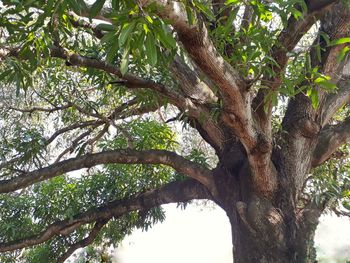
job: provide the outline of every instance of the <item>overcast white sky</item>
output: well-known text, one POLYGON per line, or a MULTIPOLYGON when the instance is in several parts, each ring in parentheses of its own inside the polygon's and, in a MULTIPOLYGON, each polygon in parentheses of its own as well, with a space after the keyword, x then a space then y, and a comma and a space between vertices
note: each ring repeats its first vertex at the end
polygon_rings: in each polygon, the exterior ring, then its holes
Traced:
MULTIPOLYGON (((232 263, 231 236, 229 222, 224 212, 219 208, 208 208, 191 205, 185 210, 176 209, 176 205, 166 205, 167 217, 166 221, 161 224, 157 224, 147 232, 135 231, 132 235, 127 237, 119 248, 115 251, 117 263, 196 263, 232 263)), ((342 261, 336 261, 346 263, 346 259, 350 259, 350 220, 347 218, 340 218, 332 216, 323 216, 321 220, 320 226, 317 231, 315 244, 318 248, 320 262, 326 263, 335 263, 337 258, 342 255, 342 261)))

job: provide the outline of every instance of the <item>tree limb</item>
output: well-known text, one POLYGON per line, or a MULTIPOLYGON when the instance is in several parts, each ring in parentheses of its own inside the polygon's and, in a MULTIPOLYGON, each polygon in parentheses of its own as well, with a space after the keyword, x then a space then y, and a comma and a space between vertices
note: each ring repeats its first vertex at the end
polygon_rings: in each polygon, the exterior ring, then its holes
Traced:
POLYGON ((342 107, 350 102, 350 75, 349 75, 339 81, 337 84, 338 89, 334 92, 329 94, 328 95, 325 99, 325 100, 320 111, 320 124, 322 127, 329 123, 333 115, 342 107))
MULTIPOLYGON (((331 93, 327 95, 327 92, 321 89, 318 92, 320 104, 318 111, 318 121, 322 127, 328 123, 330 119, 337 110, 347 102, 349 101, 349 91, 347 91, 349 76, 348 68, 350 61, 348 56, 341 62, 338 58, 341 51, 346 45, 345 43, 344 44, 326 47, 322 55, 321 68, 323 74, 330 76, 333 83, 337 83, 338 89, 335 94, 331 93)), ((350 24, 350 14, 347 7, 343 3, 339 3, 327 13, 321 21, 321 32, 326 33, 331 41, 341 38, 349 36, 350 32, 349 28, 350 24)))
POLYGON ((313 155, 312 168, 320 165, 331 157, 332 154, 342 145, 349 141, 350 137, 350 117, 347 117, 342 123, 324 128, 321 132, 319 136, 316 148, 313 155))
POLYGON ((50 225, 43 231, 37 235, 26 238, 18 241, 14 241, 0 244, 0 252, 10 251, 36 245, 44 242, 50 239, 56 235, 67 235, 82 225, 89 223, 108 220, 112 218, 117 218, 129 212, 139 210, 145 210, 164 204, 176 202, 184 202, 195 199, 212 199, 211 195, 206 188, 192 179, 169 183, 161 188, 148 191, 142 194, 132 197, 128 199, 112 201, 100 207, 91 209, 75 216, 71 219, 60 220, 50 225))
POLYGON ((263 130, 266 132, 271 131, 272 101, 267 102, 267 106, 265 99, 269 92, 277 90, 281 84, 281 75, 284 71, 288 61, 288 57, 287 54, 293 50, 305 34, 320 17, 333 5, 339 1, 335 0, 327 0, 321 1, 315 0, 306 1, 307 7, 307 11, 301 19, 297 19, 292 16, 289 19, 286 28, 283 29, 277 39, 277 43, 272 48, 271 56, 274 60, 276 64, 271 64, 270 66, 274 73, 273 77, 264 77, 262 80, 262 85, 267 87, 270 89, 260 89, 254 101, 254 105, 255 111, 263 130))
POLYGON ((66 259, 68 259, 77 249, 86 247, 87 246, 93 242, 100 232, 100 231, 103 227, 108 221, 109 220, 100 220, 102 221, 97 221, 87 237, 77 242, 70 246, 68 250, 61 256, 57 259, 57 262, 60 263, 64 263, 66 259))
POLYGON ((52 112, 61 110, 69 108, 73 106, 74 105, 68 104, 52 108, 36 107, 37 106, 30 108, 19 108, 11 106, 6 107, 11 110, 18 111, 24 113, 30 113, 30 114, 37 111, 41 112, 45 112, 52 113, 52 112))
POLYGON ((164 150, 146 150, 140 151, 128 149, 123 150, 115 150, 102 152, 93 154, 89 154, 79 157, 66 160, 35 171, 29 172, 14 178, 0 181, 0 193, 8 193, 28 186, 63 174, 68 172, 85 168, 89 168, 97 165, 114 163, 127 164, 162 164, 170 166, 180 173, 181 173, 197 180, 210 189, 211 193, 216 193, 212 172, 209 170, 176 154, 176 153, 164 150))

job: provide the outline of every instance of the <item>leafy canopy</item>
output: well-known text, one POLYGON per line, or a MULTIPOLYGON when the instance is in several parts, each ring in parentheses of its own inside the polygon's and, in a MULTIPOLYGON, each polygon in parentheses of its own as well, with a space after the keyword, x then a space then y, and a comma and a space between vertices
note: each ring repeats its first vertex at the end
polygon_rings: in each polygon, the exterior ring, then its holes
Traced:
MULTIPOLYGON (((136 76, 170 87, 171 91, 177 92, 181 89, 168 70, 170 64, 177 55, 186 62, 188 57, 168 20, 159 17, 159 8, 154 4, 143 6, 138 1, 122 0, 97 0, 90 4, 82 0, 42 1, 23 1, 11 0, 0 3, 0 53, 8 54, 0 58, 1 103, 0 116, 0 141, 1 179, 9 179, 73 156, 81 156, 98 151, 131 148, 137 150, 157 149, 182 152, 190 160, 208 166, 207 149, 199 144, 185 142, 174 133, 181 127, 165 124, 164 120, 174 118, 182 121, 184 129, 194 125, 185 110, 180 113, 169 104, 169 100, 153 89, 138 89, 129 85, 126 79, 136 76), (79 60, 78 55, 92 61, 104 61, 104 65, 75 67, 79 60), (158 114, 149 114, 161 108, 158 114), (107 71, 105 65, 111 66, 107 71)), ((135 165, 109 164, 92 168, 77 174, 65 174, 9 194, 0 194, 0 244, 27 238, 38 233, 56 221, 71 218, 75 215, 115 200, 124 199, 161 186, 169 182, 185 179, 182 175, 163 165, 135 165)), ((253 14, 249 24, 244 27, 239 24, 242 14, 243 1, 228 0, 217 11, 211 0, 182 0, 190 24, 195 24, 199 18, 204 21, 218 51, 228 63, 234 66, 244 78, 252 80, 253 88, 257 90, 266 88, 260 80, 261 76, 274 77, 274 68, 279 65, 271 55, 271 48, 279 44, 277 37, 290 17, 302 19, 306 6, 303 0, 278 0, 271 4, 261 0, 248 1, 253 14), (217 21, 216 16, 228 11, 228 15, 217 21)), ((265 102, 272 101, 276 110, 274 125, 276 132, 280 129, 280 118, 284 112, 284 99, 303 92, 311 98, 314 108, 318 107, 318 88, 330 92, 337 88, 328 76, 323 75, 310 59, 308 49, 301 46, 290 54, 280 90, 270 90, 265 102)), ((349 166, 346 159, 345 163, 331 162, 319 168, 316 176, 310 184, 309 193, 320 199, 327 195, 334 197, 333 208, 350 209, 349 166)), ((132 212, 111 220, 102 228, 94 242, 103 245, 116 244, 136 226, 147 230, 153 224, 164 219, 163 210, 159 207, 144 211, 132 212)), ((93 229, 93 224, 87 224, 76 229, 64 237, 59 236, 33 248, 26 249, 20 258, 25 262, 53 262, 73 244, 84 238, 93 229)), ((15 262, 19 252, 3 253, 0 257, 0 262, 15 262)), ((338 45, 350 42, 349 37, 330 42, 328 35, 322 36, 327 46, 338 45)), ((211 106, 210 116, 216 119, 223 103, 220 99, 211 106)), ((342 61, 350 49, 346 46, 339 54, 338 61, 342 61)), ((312 32, 305 36, 305 41, 310 43, 315 36, 312 32)), ((345 106, 339 114, 341 120, 349 108, 345 106)), ((317 54, 322 52, 322 47, 318 47, 317 54)))

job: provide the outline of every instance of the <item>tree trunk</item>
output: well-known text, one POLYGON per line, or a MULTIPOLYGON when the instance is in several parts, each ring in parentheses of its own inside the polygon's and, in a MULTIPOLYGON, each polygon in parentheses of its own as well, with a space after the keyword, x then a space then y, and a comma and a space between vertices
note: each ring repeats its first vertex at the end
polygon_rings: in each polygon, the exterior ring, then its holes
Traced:
MULTIPOLYGON (((316 255, 313 243, 314 230, 309 232, 308 236, 303 235, 304 240, 300 240, 299 238, 293 238, 294 232, 287 228, 281 233, 279 226, 275 228, 273 220, 277 220, 270 215, 269 223, 261 221, 260 223, 261 229, 256 230, 247 226, 240 217, 234 216, 229 217, 232 228, 233 257, 235 263, 273 263, 314 263, 316 260, 316 255)), ((281 221, 281 225, 285 225, 289 222, 281 221)))
POLYGON ((307 263, 316 261, 316 254, 313 245, 313 239, 318 220, 319 215, 313 215, 313 217, 305 217, 302 212, 298 210, 295 204, 296 197, 295 190, 290 187, 281 187, 288 183, 286 179, 285 171, 280 168, 285 166, 277 163, 276 167, 279 166, 279 187, 281 191, 277 193, 273 200, 268 200, 255 194, 251 186, 249 168, 247 161, 228 165, 223 158, 223 160, 216 170, 217 178, 216 182, 220 195, 220 200, 216 201, 225 211, 229 218, 232 230, 233 257, 235 263, 255 263, 260 262, 287 263, 307 263), (239 167, 238 172, 234 172, 233 167, 237 169, 239 167))

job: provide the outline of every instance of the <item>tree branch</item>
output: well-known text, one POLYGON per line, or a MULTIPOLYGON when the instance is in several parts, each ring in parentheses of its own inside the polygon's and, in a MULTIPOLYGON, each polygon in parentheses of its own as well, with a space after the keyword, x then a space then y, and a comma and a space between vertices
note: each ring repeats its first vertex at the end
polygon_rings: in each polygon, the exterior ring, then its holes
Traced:
MULTIPOLYGON (((347 44, 342 44, 340 45, 326 47, 322 55, 322 62, 321 60, 323 74, 330 76, 333 83, 337 83, 338 89, 336 94, 328 94, 323 90, 319 89, 319 97, 320 105, 318 111, 318 121, 322 127, 328 123, 330 119, 340 107, 349 101, 349 92, 347 88, 348 84, 349 76, 348 68, 350 61, 349 57, 347 55, 346 59, 340 62, 338 58, 341 51, 347 44)), ((326 33, 330 40, 334 40, 349 36, 350 32, 349 28, 350 24, 350 14, 348 8, 341 3, 339 3, 327 13, 321 21, 321 27, 320 31, 326 33)))
POLYGON ((211 171, 176 154, 176 153, 164 150, 147 150, 139 151, 128 149, 120 150, 106 151, 93 154, 89 154, 79 157, 66 160, 35 171, 29 172, 14 178, 0 181, 0 193, 8 193, 28 186, 63 174, 68 172, 85 168, 89 168, 97 165, 114 163, 127 164, 162 164, 170 166, 180 173, 181 173, 197 180, 210 189, 211 193, 216 193, 212 172, 211 171))
POLYGON ((348 75, 340 80, 337 84, 338 89, 333 93, 331 93, 326 97, 324 102, 320 111, 320 124, 322 127, 329 123, 334 114, 342 107, 350 102, 350 75, 348 75))
POLYGON ((77 249, 86 247, 87 246, 93 242, 100 232, 100 231, 103 227, 108 221, 109 220, 103 220, 101 221, 97 221, 94 226, 93 228, 87 237, 72 245, 69 248, 62 256, 60 256, 57 260, 58 263, 64 263, 66 259, 68 259, 77 249))
POLYGON ((312 168, 320 165, 331 157, 332 154, 342 145, 349 141, 350 137, 350 117, 347 117, 342 123, 332 126, 327 127, 322 130, 319 136, 316 148, 313 155, 312 168))
POLYGON ((287 54, 293 50, 305 34, 320 17, 333 5, 339 1, 335 0, 325 0, 321 1, 315 0, 306 1, 308 10, 301 19, 295 19, 293 15, 289 18, 287 27, 283 29, 278 37, 277 42, 272 48, 271 56, 274 60, 276 64, 271 64, 270 66, 274 73, 273 77, 264 77, 262 80, 262 86, 266 86, 270 89, 260 89, 254 101, 254 105, 255 111, 263 130, 266 131, 271 131, 272 101, 269 101, 267 105, 265 100, 270 91, 275 91, 281 86, 281 75, 284 71, 288 61, 288 57, 287 54))
POLYGON ((10 251, 36 245, 44 242, 50 239, 56 235, 67 235, 79 227, 84 224, 108 220, 112 218, 117 218, 129 212, 139 210, 145 210, 164 204, 176 202, 184 202, 195 199, 212 199, 211 195, 206 188, 192 179, 188 179, 188 180, 170 183, 158 189, 151 190, 137 196, 131 197, 130 199, 118 200, 110 202, 100 207, 91 209, 75 216, 71 219, 67 219, 53 223, 40 233, 38 235, 29 237, 18 241, 14 241, 0 244, 0 252, 10 251))
POLYGON ((71 12, 73 11, 69 12, 70 21, 73 26, 77 28, 82 28, 86 29, 91 30, 94 35, 95 36, 100 39, 104 36, 104 35, 103 31, 98 28, 98 26, 93 23, 90 23, 88 22, 84 19, 73 12, 71 12))
POLYGON ((30 113, 30 114, 37 111, 41 112, 45 112, 52 113, 52 112, 61 110, 69 108, 73 106, 74 105, 68 104, 52 108, 35 107, 29 108, 19 108, 11 106, 6 107, 11 110, 18 111, 24 113, 30 113))
POLYGON ((176 55, 173 62, 170 66, 170 69, 174 78, 181 84, 180 88, 185 95, 186 96, 193 99, 198 103, 205 104, 216 103, 218 99, 214 93, 206 83, 200 79, 199 75, 186 64, 181 59, 178 55, 176 55))

